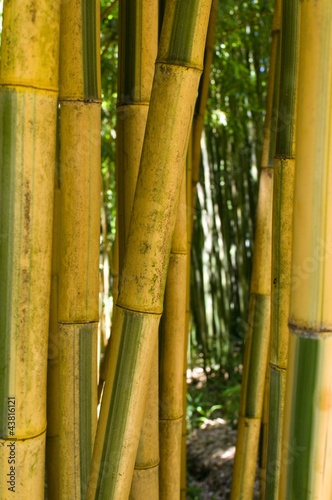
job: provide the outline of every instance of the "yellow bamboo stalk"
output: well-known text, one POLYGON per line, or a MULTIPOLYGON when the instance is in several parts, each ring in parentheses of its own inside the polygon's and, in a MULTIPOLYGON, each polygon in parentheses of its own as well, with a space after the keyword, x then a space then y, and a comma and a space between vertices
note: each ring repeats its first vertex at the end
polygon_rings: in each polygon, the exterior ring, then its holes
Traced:
POLYGON ((257 459, 263 409, 264 395, 270 336, 271 265, 273 169, 273 160, 270 156, 270 143, 273 139, 271 130, 274 124, 272 119, 275 102, 274 86, 276 81, 276 74, 281 12, 281 2, 277 0, 275 4, 274 17, 272 29, 272 39, 266 111, 264 130, 264 136, 260 177, 255 240, 255 247, 251 282, 248 321, 246 336, 238 427, 231 496, 232 500, 252 498, 256 471, 257 459))
POLYGON ((89 481, 88 499, 96 498, 125 499, 129 494, 143 416, 144 407, 161 312, 172 236, 175 225, 181 185, 194 104, 201 72, 210 5, 210 1, 195 1, 190 4, 172 0, 167 2, 159 48, 144 142, 127 243, 127 248, 120 280, 120 290, 113 328, 119 328, 122 334, 114 336, 119 345, 114 347, 118 353, 118 360, 114 375, 110 377, 112 387, 106 382, 94 451, 94 459, 89 481))
MULTIPOLYGON (((58 422, 54 421, 53 415, 49 412, 53 435, 53 443, 58 440, 56 455, 48 456, 53 464, 58 455, 58 466, 57 477, 53 469, 54 490, 58 492, 58 498, 85 498, 97 421, 97 359, 99 272, 100 190, 100 92, 98 35, 99 31, 99 3, 77 0, 61 5, 60 70, 60 202, 59 210, 60 228, 57 248, 59 261, 57 295, 58 366, 54 367, 53 380, 55 385, 49 384, 50 396, 58 394, 58 422)), ((48 488, 53 492, 53 483, 48 488)))
POLYGON ((187 229, 186 180, 184 175, 182 186, 177 219, 173 236, 166 284, 163 314, 161 320, 159 335, 160 350, 159 361, 159 437, 160 441, 159 494, 160 500, 175 499, 180 496, 182 428, 183 409, 183 355, 186 342, 186 320, 187 260, 187 229))
POLYGON ((332 353, 332 319, 331 308, 332 284, 331 280, 332 270, 332 175, 331 135, 332 131, 331 99, 332 93, 332 4, 327 0, 319 2, 308 1, 300 4, 301 22, 296 129, 296 149, 297 161, 295 174, 292 263, 292 279, 289 320, 289 342, 283 439, 282 444, 281 479, 279 498, 327 499, 332 497, 331 469, 332 465, 332 443, 331 439, 332 411, 331 399, 332 389, 331 359, 332 353))
POLYGON ((186 283, 186 313, 185 336, 185 341, 183 353, 183 385, 182 383, 183 391, 183 413, 182 426, 181 449, 181 485, 180 496, 181 500, 185 500, 187 496, 187 422, 186 418, 187 408, 187 378, 188 356, 188 343, 191 314, 190 299, 190 276, 191 262, 190 253, 192 238, 192 219, 193 219, 191 210, 192 204, 192 149, 192 135, 191 133, 188 149, 186 169, 186 193, 187 215, 186 219, 187 229, 187 260, 186 283))
POLYGON ((0 484, 1 498, 44 498, 44 484, 46 421, 46 374, 50 284, 53 205, 53 189, 55 161, 58 77, 59 3, 39 0, 33 3, 22 0, 4 4, 0 73, 0 149, 1 153, 0 186, 0 230, 1 234, 0 257, 1 278, 0 283, 0 370, 2 375, 0 382, 1 419, 0 426, 0 484))

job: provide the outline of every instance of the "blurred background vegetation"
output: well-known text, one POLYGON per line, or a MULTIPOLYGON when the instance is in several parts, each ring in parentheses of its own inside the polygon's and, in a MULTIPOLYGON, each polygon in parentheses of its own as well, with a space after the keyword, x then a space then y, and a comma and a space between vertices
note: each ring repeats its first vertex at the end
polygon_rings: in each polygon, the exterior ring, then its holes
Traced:
MULTIPOLYGON (((258 185, 269 58, 273 5, 272 0, 250 0, 243 2, 224 0, 219 2, 214 56, 211 71, 209 96, 205 117, 204 133, 201 141, 202 155, 194 219, 191 262, 191 315, 188 357, 192 377, 189 385, 187 413, 191 429, 211 417, 222 416, 232 425, 236 425, 242 366, 243 344, 246 328, 258 185)), ((102 205, 101 264, 102 302, 101 315, 104 334, 108 336, 110 312, 112 308, 113 260, 113 248, 116 228, 115 155, 117 88, 118 24, 118 0, 109 1, 101 0, 102 121, 102 168, 103 180, 102 205)), ((128 97, 121 96, 122 102, 128 97)))

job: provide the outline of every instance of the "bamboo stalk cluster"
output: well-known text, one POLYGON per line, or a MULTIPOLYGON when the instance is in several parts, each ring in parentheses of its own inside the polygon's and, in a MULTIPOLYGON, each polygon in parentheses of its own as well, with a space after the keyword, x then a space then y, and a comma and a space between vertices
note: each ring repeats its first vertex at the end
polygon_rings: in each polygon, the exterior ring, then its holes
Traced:
MULTIPOLYGON (((40 0, 35 9, 18 1, 5 6, 1 71, 2 126, 3 130, 1 148, 6 168, 1 170, 2 212, 10 213, 8 219, 1 218, 2 234, 6 235, 7 246, 1 245, 3 273, 6 277, 2 290, 4 322, 1 332, 6 347, 2 355, 1 370, 6 369, 0 397, 8 402, 8 427, 2 427, 1 465, 5 471, 7 447, 18 464, 9 470, 17 498, 44 496, 45 445, 47 453, 47 498, 144 498, 147 493, 155 498, 174 498, 180 496, 183 374, 187 274, 186 197, 185 166, 193 112, 202 66, 211 0, 196 1, 191 5, 175 0, 167 3, 158 47, 158 2, 122 1, 122 42, 129 54, 119 81, 121 114, 125 110, 126 120, 119 120, 118 163, 121 170, 118 179, 124 190, 120 200, 125 202, 123 210, 119 207, 119 268, 121 279, 113 321, 109 355, 104 368, 106 380, 97 430, 97 384, 99 223, 100 201, 100 102, 98 2, 76 1, 47 6, 40 0), (162 307, 166 310, 160 331, 161 345, 159 371, 157 341, 162 307), (35 42, 34 61, 29 62, 30 37, 35 42), (132 103, 121 97, 134 88, 132 103), (22 33, 26 33, 16 51, 12 49, 22 33), (158 410, 158 370, 160 374, 160 404, 158 410), (27 56, 24 62, 20 55, 24 43, 27 56), (49 350, 47 390, 46 385, 47 346, 49 350), (150 385, 150 404, 144 409, 150 385), (23 29, 27 10, 30 24, 23 29), (169 459, 175 441, 174 461, 169 459), (46 57, 45 47, 52 52, 52 58, 46 57), (150 111, 147 115, 153 76, 150 111), (159 467, 159 438, 162 450, 159 467), (128 149, 128 139, 136 144, 128 149), (11 227, 22 227, 16 234, 11 227), (178 361, 170 373, 176 355, 178 361)), ((1 474, 1 491, 7 490, 6 475, 1 474)))

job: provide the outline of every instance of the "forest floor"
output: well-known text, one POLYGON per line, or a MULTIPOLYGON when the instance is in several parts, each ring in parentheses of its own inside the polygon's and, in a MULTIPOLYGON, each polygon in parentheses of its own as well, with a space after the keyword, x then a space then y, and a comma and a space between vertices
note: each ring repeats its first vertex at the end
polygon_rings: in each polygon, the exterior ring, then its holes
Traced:
MULTIPOLYGON (((219 376, 214 379, 206 376, 203 370, 197 368, 188 373, 188 403, 187 413, 192 426, 188 433, 187 448, 187 500, 229 500, 230 496, 236 441, 236 425, 239 391, 225 389, 225 384, 219 376)), ((259 499, 259 487, 258 480, 255 481, 254 500, 259 499)))
MULTIPOLYGON (((187 500, 229 500, 231 490, 232 474, 236 441, 236 431, 229 427, 223 419, 217 418, 218 419, 206 421, 200 428, 193 430, 188 439, 187 446, 187 500)), ((257 479, 255 485, 254 499, 259 499, 259 487, 257 479)))

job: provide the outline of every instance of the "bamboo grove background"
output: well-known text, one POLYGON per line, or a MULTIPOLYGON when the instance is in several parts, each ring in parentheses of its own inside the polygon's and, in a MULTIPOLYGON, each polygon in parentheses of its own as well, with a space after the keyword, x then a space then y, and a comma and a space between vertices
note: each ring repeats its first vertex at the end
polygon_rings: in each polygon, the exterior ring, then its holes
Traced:
POLYGON ((56 2, 19 0, 6 2, 1 41, 0 87, 0 263, 1 405, 0 466, 10 472, 0 477, 1 498, 27 497, 107 499, 186 499, 186 435, 204 404, 196 390, 187 394, 186 369, 203 369, 214 399, 208 414, 223 415, 238 431, 231 498, 235 500, 252 498, 258 455, 261 498, 331 498, 330 453, 322 459, 323 446, 330 447, 331 396, 329 359, 330 341, 330 154, 331 36, 332 8, 328 0, 313 2, 270 0, 226 1, 134 0, 56 2), (308 399, 301 379, 314 396, 308 399), (307 122, 317 128, 308 134, 307 122))

